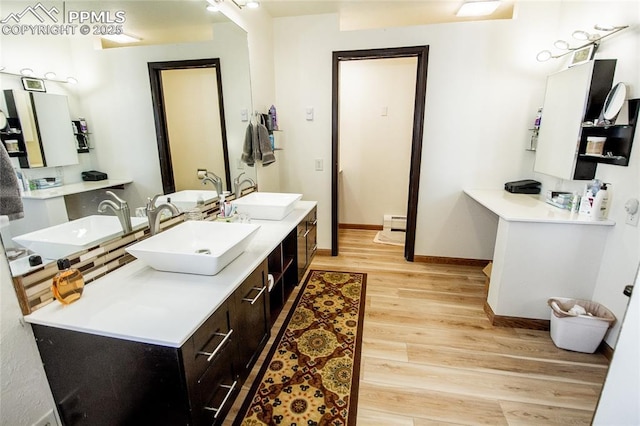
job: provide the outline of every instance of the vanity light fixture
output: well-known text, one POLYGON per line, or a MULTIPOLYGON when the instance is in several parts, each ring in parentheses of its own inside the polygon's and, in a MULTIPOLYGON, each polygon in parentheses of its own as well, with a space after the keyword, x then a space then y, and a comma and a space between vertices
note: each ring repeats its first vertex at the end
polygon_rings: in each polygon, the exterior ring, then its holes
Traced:
POLYGON ((553 58, 556 59, 564 56, 570 53, 592 46, 594 53, 602 40, 620 31, 629 27, 628 25, 621 26, 617 26, 600 24, 596 24, 593 28, 601 33, 592 33, 582 30, 577 30, 572 33, 572 38, 586 42, 576 47, 571 47, 570 43, 564 40, 557 40, 553 43, 555 48, 564 52, 555 55, 549 50, 543 50, 538 53, 536 58, 539 62, 543 62, 553 58))
POLYGON ((210 12, 219 12, 220 10, 219 4, 222 3, 223 0, 207 0, 208 5, 206 6, 206 10, 210 12))
POLYGON ((242 9, 245 7, 253 9, 258 8, 260 5, 258 1, 254 0, 249 0, 245 1, 242 5, 235 0, 231 0, 231 1, 234 5, 240 9, 242 9))
POLYGON ((497 9, 500 4, 499 0, 478 0, 474 1, 465 1, 457 12, 455 16, 462 17, 469 17, 486 16, 491 14, 497 9))
POLYGON ((38 77, 35 73, 31 68, 24 68, 17 72, 11 72, 6 70, 6 67, 0 65, 0 74, 4 74, 9 75, 20 77, 28 77, 35 78, 43 80, 56 82, 59 83, 63 83, 76 84, 79 82, 73 77, 68 77, 65 79, 61 79, 57 77, 56 73, 50 72, 45 73, 43 77, 38 77))

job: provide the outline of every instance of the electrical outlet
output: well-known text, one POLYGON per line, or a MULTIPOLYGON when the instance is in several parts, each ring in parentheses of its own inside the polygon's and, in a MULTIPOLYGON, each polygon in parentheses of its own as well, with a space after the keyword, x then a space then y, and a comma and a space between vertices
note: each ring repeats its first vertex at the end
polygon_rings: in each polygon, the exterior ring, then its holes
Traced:
POLYGON ((40 419, 31 426, 58 426, 58 424, 55 416, 53 410, 51 410, 47 413, 40 419))
POLYGON ((639 214, 637 213, 633 214, 627 214, 626 223, 627 224, 633 226, 638 226, 638 224, 639 214))

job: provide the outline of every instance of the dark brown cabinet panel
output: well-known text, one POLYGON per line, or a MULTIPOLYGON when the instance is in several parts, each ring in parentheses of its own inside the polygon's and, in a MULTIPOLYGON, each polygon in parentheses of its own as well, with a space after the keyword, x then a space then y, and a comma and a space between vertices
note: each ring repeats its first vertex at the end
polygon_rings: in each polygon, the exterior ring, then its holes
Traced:
POLYGON ((270 317, 267 275, 267 261, 265 260, 243 283, 236 291, 234 301, 232 316, 234 323, 233 327, 237 330, 236 337, 240 380, 244 381, 247 377, 270 336, 270 317))

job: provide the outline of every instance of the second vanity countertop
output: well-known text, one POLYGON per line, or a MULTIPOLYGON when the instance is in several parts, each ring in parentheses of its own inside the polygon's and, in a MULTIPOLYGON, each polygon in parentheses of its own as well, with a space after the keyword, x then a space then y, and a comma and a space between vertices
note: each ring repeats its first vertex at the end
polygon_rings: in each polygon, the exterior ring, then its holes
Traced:
POLYGON ((249 275, 300 222, 316 205, 316 201, 299 201, 294 210, 281 221, 251 220, 260 227, 246 251, 215 276, 207 276, 156 271, 138 259, 87 285, 81 298, 73 304, 65 306, 55 301, 25 317, 26 322, 139 342, 179 348, 235 290, 249 275))
POLYGON ((132 179, 105 179, 107 180, 95 181, 86 181, 63 185, 56 187, 41 189, 25 191, 21 196, 26 199, 33 199, 42 200, 80 193, 123 185, 131 183, 132 179))
POLYGON ((611 226, 615 225, 615 222, 611 220, 595 220, 588 216, 575 213, 562 209, 553 206, 540 199, 540 195, 518 194, 511 193, 501 189, 469 189, 463 191, 469 196, 476 201, 502 218, 508 221, 550 223, 558 223, 584 225, 611 226))

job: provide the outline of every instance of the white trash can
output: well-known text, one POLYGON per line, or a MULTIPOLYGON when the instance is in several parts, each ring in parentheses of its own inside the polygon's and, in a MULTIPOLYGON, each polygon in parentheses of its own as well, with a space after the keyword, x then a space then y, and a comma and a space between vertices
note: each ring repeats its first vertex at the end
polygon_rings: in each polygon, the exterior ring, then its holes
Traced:
POLYGON ((548 303, 551 308, 551 323, 550 332, 552 340, 557 347, 568 350, 587 353, 594 353, 603 339, 609 327, 614 323, 616 319, 612 312, 599 303, 585 300, 555 297, 549 299, 548 303))

